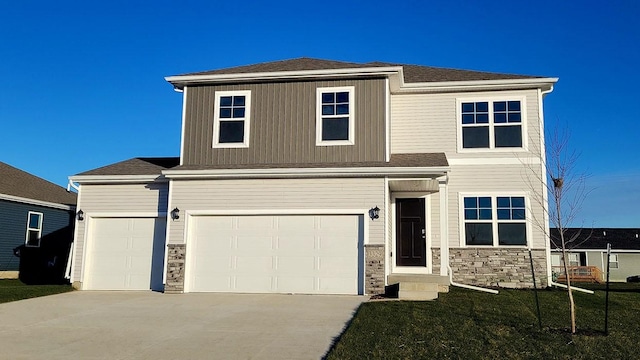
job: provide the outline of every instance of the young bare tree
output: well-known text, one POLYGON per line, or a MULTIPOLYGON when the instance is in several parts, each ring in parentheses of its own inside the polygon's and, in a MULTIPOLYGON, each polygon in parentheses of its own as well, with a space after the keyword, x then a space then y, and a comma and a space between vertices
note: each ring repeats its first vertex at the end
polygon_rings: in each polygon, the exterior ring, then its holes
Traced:
MULTIPOLYGON (((590 192, 586 186, 587 175, 576 171, 576 167, 579 156, 577 152, 569 148, 569 134, 567 130, 556 128, 546 140, 546 157, 544 151, 540 151, 541 165, 526 164, 530 171, 526 178, 533 191, 535 201, 544 209, 543 219, 533 218, 534 223, 551 241, 553 245, 561 250, 563 269, 566 281, 570 312, 571 332, 576 333, 576 312, 568 263, 568 251, 577 246, 576 241, 582 231, 573 232, 569 234, 567 230, 570 224, 575 222, 584 201, 590 192), (547 233, 548 226, 557 228, 558 232, 557 237, 547 233), (540 194, 541 183, 544 194, 540 194)), ((589 235, 580 242, 586 241, 591 235, 589 235)))

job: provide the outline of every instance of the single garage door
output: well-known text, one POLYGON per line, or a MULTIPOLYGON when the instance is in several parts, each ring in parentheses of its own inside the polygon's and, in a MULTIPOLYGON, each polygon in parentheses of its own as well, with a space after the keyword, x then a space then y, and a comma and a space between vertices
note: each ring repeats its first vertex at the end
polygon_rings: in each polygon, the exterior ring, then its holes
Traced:
POLYGON ((92 290, 151 290, 161 291, 163 287, 162 276, 163 270, 166 218, 98 218, 90 220, 90 236, 88 244, 87 265, 85 272, 85 288, 92 290))
POLYGON ((363 217, 356 215, 276 215, 272 216, 195 216, 190 224, 187 272, 188 290, 194 292, 226 292, 352 294, 362 293, 362 282, 361 278, 362 256, 363 217))

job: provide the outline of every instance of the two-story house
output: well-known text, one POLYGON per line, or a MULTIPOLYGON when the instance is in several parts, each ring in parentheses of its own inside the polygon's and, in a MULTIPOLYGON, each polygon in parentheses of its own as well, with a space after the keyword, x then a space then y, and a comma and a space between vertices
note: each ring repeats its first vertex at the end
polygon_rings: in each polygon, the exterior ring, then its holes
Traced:
POLYGON ((167 292, 246 292, 372 294, 383 292, 386 285, 421 279, 447 288, 450 278, 464 284, 532 286, 528 250, 532 249, 537 275, 544 285, 550 276, 549 247, 543 231, 533 223, 546 223, 542 204, 533 198, 544 194, 544 184, 529 179, 545 177, 541 159, 544 155, 542 99, 558 79, 386 63, 353 63, 303 58, 166 77, 183 98, 180 158, 132 159, 70 177, 80 185, 78 206, 85 218, 77 223, 72 281, 84 289, 163 289, 167 292))

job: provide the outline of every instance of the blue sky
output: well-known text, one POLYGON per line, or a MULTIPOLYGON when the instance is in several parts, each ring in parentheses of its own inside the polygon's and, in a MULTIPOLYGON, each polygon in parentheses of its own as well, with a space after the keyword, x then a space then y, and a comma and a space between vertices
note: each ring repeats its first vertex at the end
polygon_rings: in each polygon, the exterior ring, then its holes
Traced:
POLYGON ((545 101, 545 117, 550 130, 558 122, 571 128, 571 146, 581 154, 577 170, 591 174, 588 186, 594 189, 577 221, 601 227, 640 227, 640 122, 638 100, 640 52, 640 6, 638 1, 526 1, 325 1, 316 4, 304 2, 261 2, 167 1, 25 1, 4 2, 0 7, 0 74, 4 82, 0 89, 0 160, 64 186, 69 175, 137 156, 175 156, 179 155, 181 98, 163 78, 169 75, 304 56, 356 62, 381 61, 558 77, 560 81, 545 101))

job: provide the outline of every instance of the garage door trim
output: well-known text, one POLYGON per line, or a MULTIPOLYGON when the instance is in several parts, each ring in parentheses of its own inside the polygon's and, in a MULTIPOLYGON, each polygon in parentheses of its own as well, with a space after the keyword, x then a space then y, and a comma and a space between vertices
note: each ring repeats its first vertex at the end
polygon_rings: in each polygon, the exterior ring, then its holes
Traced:
MULTIPOLYGON (((255 216, 266 215, 270 216, 289 215, 315 215, 319 216, 332 215, 345 215, 362 216, 362 243, 359 239, 359 252, 362 252, 362 258, 364 258, 364 247, 368 243, 369 235, 369 219, 368 215, 369 209, 259 209, 261 210, 252 209, 250 210, 185 210, 185 242, 192 238, 192 234, 190 230, 190 226, 198 217, 211 216, 255 216)), ((192 247, 187 245, 186 250, 186 255, 184 279, 184 292, 187 293, 191 290, 190 278, 191 276, 189 262, 194 255, 192 252, 192 247)), ((364 269, 364 260, 361 265, 358 260, 358 284, 364 285, 365 280, 364 269)), ((364 288, 357 290, 364 293, 364 288)))
MULTIPOLYGON (((84 217, 85 229, 83 239, 82 262, 80 277, 83 288, 85 288, 89 276, 86 271, 88 267, 89 254, 92 246, 92 237, 95 226, 95 221, 104 218, 148 218, 167 219, 167 212, 162 211, 158 212, 89 212, 85 211, 84 217)), ((164 242, 166 245, 166 234, 168 230, 168 226, 165 230, 165 238, 164 242)), ((75 267, 75 263, 72 263, 72 274, 75 267)), ((74 244, 73 253, 76 250, 74 244)), ((71 256, 75 258, 75 254, 71 256)))

